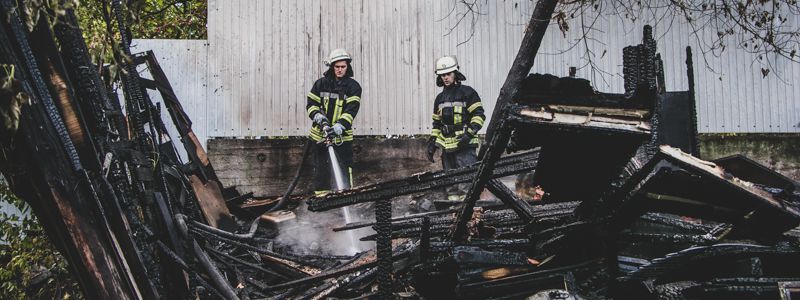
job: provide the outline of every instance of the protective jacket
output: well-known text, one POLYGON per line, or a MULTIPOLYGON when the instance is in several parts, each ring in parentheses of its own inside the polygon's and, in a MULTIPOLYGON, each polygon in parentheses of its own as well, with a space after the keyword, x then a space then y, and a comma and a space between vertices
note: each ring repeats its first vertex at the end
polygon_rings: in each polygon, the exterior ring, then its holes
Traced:
MULTIPOLYGON (((342 141, 347 142, 353 140, 353 136, 352 123, 359 109, 362 90, 358 82, 351 78, 347 77, 337 80, 330 76, 324 76, 316 81, 307 96, 307 103, 306 107, 309 118, 313 119, 314 115, 318 112, 323 113, 332 124, 337 122, 343 125, 345 129, 342 135, 342 141)), ((310 132, 309 137, 316 142, 322 141, 324 136, 323 131, 319 125, 312 122, 312 126, 310 132)))
POLYGON ((458 142, 465 133, 471 138, 468 147, 477 147, 479 140, 477 137, 477 133, 484 124, 485 116, 481 101, 476 91, 469 86, 463 85, 459 82, 455 82, 454 84, 444 87, 442 92, 438 94, 435 100, 432 117, 433 121, 431 135, 436 138, 436 145, 441 148, 445 152, 453 152, 459 149, 458 142))

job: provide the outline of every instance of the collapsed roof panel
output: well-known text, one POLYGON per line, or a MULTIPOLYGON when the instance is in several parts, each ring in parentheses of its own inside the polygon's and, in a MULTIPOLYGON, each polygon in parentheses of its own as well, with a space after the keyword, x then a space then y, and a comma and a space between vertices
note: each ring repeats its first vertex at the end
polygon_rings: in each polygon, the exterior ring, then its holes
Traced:
POLYGON ((619 191, 621 204, 614 216, 615 224, 629 220, 643 210, 662 209, 671 212, 705 215, 713 219, 718 217, 725 221, 755 230, 754 234, 780 234, 800 224, 800 203, 780 199, 750 182, 739 179, 713 163, 698 159, 669 146, 662 146, 659 153, 629 181, 623 189, 619 191))

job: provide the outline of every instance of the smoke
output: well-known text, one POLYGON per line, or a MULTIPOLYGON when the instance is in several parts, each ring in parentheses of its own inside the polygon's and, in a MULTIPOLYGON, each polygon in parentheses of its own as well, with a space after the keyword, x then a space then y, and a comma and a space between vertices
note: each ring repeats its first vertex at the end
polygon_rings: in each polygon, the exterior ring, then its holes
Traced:
MULTIPOLYGON (((332 231, 333 228, 346 225, 342 211, 336 210, 321 212, 309 212, 305 203, 294 210, 296 219, 280 224, 279 233, 275 240, 277 246, 290 248, 293 253, 301 254, 350 255, 376 247, 372 241, 364 242, 359 241, 359 238, 375 233, 371 228, 336 232, 332 231)), ((357 222, 362 221, 362 215, 354 211, 351 222, 357 222)), ((371 219, 363 219, 365 222, 371 219)))
MULTIPOLYGON (((275 246, 288 248, 295 254, 350 255, 375 248, 375 241, 358 241, 362 237, 375 234, 374 230, 370 227, 338 232, 333 232, 332 229, 346 224, 343 211, 339 209, 322 212, 311 212, 307 210, 307 206, 304 202, 294 210, 297 218, 280 224, 279 233, 275 240, 275 246)), ((424 209, 420 209, 420 202, 423 198, 437 199, 441 198, 442 193, 420 193, 422 194, 400 196, 392 199, 392 216, 399 216, 433 210, 432 204, 424 209)), ((364 203, 350 206, 350 223, 357 222, 374 222, 374 203, 364 203)))

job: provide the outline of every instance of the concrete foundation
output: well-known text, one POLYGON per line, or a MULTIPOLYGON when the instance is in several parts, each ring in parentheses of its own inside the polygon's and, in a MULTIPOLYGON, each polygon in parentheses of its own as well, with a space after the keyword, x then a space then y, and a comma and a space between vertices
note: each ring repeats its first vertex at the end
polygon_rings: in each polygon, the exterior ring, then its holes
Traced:
MULTIPOLYGON (((287 138, 283 139, 212 139, 208 141, 208 149, 209 157, 223 185, 228 186, 235 185, 241 193, 253 192, 256 196, 275 196, 283 194, 291 182, 300 163, 305 138, 287 138)), ((382 181, 407 177, 415 173, 441 169, 438 157, 436 163, 430 163, 425 157, 427 137, 412 137, 394 138, 359 136, 354 142, 354 160, 353 173, 355 186, 366 185, 382 181)), ((313 153, 309 158, 299 182, 295 190, 294 194, 304 194, 312 192, 313 153)))
MULTIPOLYGON (((306 138, 297 138, 277 139, 213 139, 208 141, 208 151, 210 159, 225 187, 235 185, 241 193, 253 192, 256 196, 275 196, 283 194, 293 178, 302 158, 302 151, 306 138)), ((357 186, 406 177, 416 173, 442 169, 439 159, 434 163, 428 162, 425 157, 427 136, 394 138, 358 136, 354 143, 354 182, 357 186)), ((792 179, 800 181, 800 134, 701 134, 699 137, 701 158, 711 160, 735 154, 742 154, 792 179)), ((312 155, 309 159, 294 194, 306 194, 312 192, 311 176, 312 172, 312 155)))
POLYGON ((736 154, 741 154, 770 168, 796 181, 800 181, 800 134, 702 134, 698 135, 701 159, 712 160, 736 154))

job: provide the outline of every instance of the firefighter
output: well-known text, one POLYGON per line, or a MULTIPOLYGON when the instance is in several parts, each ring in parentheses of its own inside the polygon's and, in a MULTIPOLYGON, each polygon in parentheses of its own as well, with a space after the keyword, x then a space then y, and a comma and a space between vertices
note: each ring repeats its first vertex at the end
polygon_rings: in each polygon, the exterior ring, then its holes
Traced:
POLYGON ((334 149, 346 181, 347 179, 352 187, 352 173, 353 155, 352 150, 353 132, 352 127, 354 119, 359 111, 362 89, 358 82, 353 79, 352 57, 345 49, 334 49, 325 63, 328 67, 321 78, 316 81, 307 96, 307 115, 313 121, 310 132, 309 138, 318 144, 315 148, 314 184, 315 194, 319 195, 329 192, 335 185, 331 171, 331 164, 325 144, 321 143, 325 136, 333 136, 334 149))
MULTIPOLYGON (((433 119, 432 129, 427 148, 427 157, 429 161, 434 162, 434 156, 438 148, 442 149, 441 159, 444 170, 459 168, 470 165, 477 161, 476 149, 479 142, 477 134, 484 124, 485 119, 484 110, 479 96, 474 89, 461 83, 467 79, 459 70, 459 66, 455 56, 445 56, 438 59, 436 63, 436 85, 444 88, 437 96, 434 103, 432 119, 433 119)), ((448 186, 445 190, 448 196, 448 200, 463 200, 469 187, 469 183, 448 186)))

